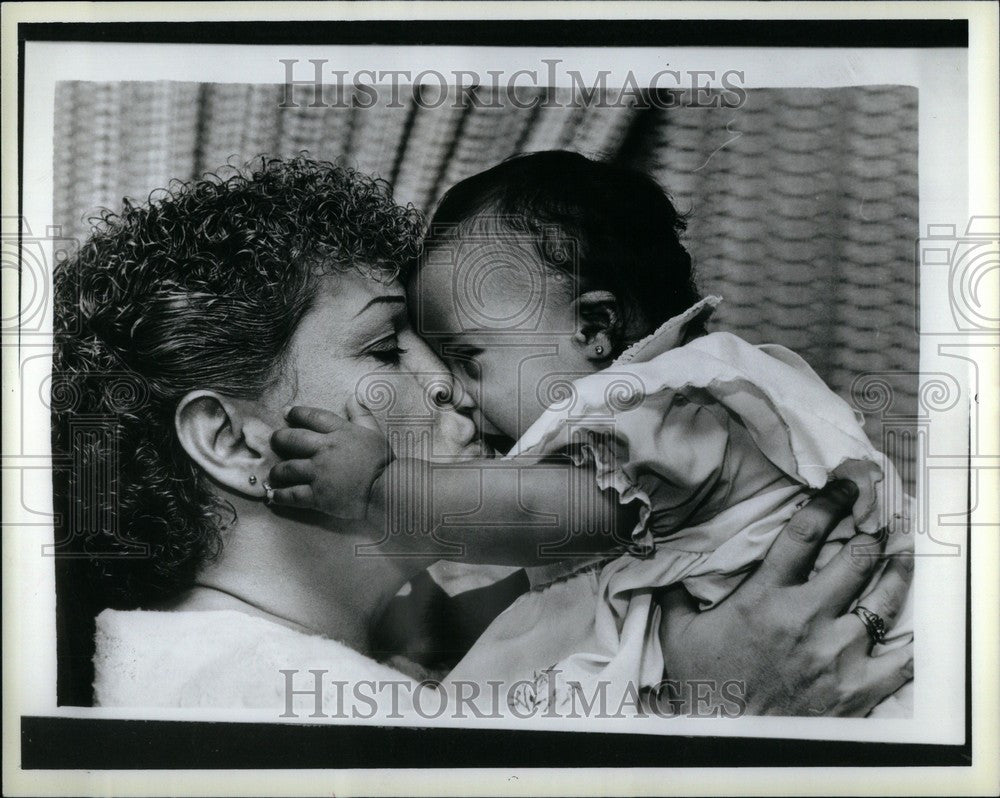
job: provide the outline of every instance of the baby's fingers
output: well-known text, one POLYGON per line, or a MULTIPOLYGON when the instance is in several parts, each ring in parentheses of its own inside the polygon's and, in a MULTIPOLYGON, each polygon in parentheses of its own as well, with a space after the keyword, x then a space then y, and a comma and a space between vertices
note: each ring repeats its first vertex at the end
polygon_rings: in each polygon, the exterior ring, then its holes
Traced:
POLYGON ((323 434, 306 429, 292 428, 285 428, 274 431, 271 437, 271 447, 277 453, 288 458, 309 458, 329 442, 323 434))
POLYGON ((293 406, 286 414, 286 420, 291 427, 299 427, 322 433, 328 433, 340 429, 349 423, 346 419, 330 411, 320 408, 304 406, 293 406))
POLYGON ((305 459, 283 461, 274 466, 269 473, 268 484, 275 488, 291 486, 298 484, 311 484, 315 479, 315 473, 311 460, 305 459))
POLYGON ((296 507, 306 509, 315 508, 315 498, 311 485, 295 485, 291 487, 272 489, 269 495, 269 504, 279 506, 296 507))

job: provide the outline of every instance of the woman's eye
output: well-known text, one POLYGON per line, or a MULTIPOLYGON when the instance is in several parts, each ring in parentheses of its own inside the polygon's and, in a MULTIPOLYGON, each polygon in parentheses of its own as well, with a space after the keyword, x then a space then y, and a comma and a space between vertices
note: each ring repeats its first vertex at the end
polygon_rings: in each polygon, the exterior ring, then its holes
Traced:
POLYGON ((395 335, 393 335, 377 342, 366 350, 366 354, 374 358, 383 364, 398 365, 402 356, 407 351, 399 347, 398 340, 395 335))

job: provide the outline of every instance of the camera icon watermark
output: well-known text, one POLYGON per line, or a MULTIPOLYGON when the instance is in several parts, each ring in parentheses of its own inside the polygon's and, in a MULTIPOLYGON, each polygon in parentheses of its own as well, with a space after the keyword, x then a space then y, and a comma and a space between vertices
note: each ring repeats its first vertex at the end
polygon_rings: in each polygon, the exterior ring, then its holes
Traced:
POLYGON ((1000 278, 1000 217, 974 216, 969 219, 965 232, 960 235, 955 224, 932 224, 927 226, 927 235, 919 239, 916 246, 916 260, 919 310, 919 285, 932 282, 936 294, 938 289, 947 293, 951 318, 954 324, 953 329, 939 329, 942 320, 928 318, 929 314, 919 314, 920 333, 956 332, 964 334, 975 333, 996 333, 1000 328, 1000 308, 990 302, 990 282, 1000 278))
POLYGON ((577 280, 579 273, 579 243, 554 226, 546 227, 536 233, 517 231, 516 223, 501 216, 477 219, 476 224, 490 227, 489 233, 460 232, 453 226, 435 226, 428 236, 420 264, 415 276, 417 297, 415 315, 419 334, 423 336, 469 332, 510 335, 573 333, 576 320, 545 313, 552 292, 567 291, 577 280))
POLYGON ((4 313, 0 327, 5 344, 9 338, 16 342, 27 337, 50 337, 53 275, 54 267, 68 258, 77 250, 79 243, 77 239, 63 235, 61 226, 47 226, 43 234, 35 235, 25 217, 4 217, 2 228, 2 269, 16 271, 19 296, 16 313, 4 313))

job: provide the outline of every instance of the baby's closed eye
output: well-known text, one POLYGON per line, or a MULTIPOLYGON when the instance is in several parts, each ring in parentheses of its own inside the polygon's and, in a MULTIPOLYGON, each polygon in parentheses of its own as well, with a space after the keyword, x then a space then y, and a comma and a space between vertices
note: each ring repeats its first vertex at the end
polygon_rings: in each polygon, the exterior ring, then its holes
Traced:
POLYGON ((476 376, 479 368, 477 363, 476 358, 483 353, 483 349, 472 346, 449 345, 442 354, 450 368, 460 370, 470 377, 476 376))

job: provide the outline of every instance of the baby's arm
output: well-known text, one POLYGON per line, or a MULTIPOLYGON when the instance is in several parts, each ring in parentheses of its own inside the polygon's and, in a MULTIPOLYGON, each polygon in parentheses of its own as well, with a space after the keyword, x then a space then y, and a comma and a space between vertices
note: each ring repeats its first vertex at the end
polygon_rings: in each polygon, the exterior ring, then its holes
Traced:
POLYGON ((453 463, 436 463, 412 459, 394 459, 381 433, 351 423, 332 413, 311 408, 292 408, 288 422, 301 426, 277 431, 272 437, 272 448, 287 459, 273 467, 269 479, 275 504, 318 510, 338 518, 363 519, 380 528, 390 519, 399 540, 421 548, 432 531, 439 542, 462 544, 466 562, 527 566, 550 563, 555 557, 599 553, 628 542, 639 513, 638 503, 621 505, 614 490, 600 490, 592 467, 574 466, 567 457, 531 463, 514 460, 477 459, 453 463), (545 558, 541 547, 550 546, 545 558))
MULTIPOLYGON (((531 464, 514 460, 473 460, 450 465, 402 458, 391 462, 376 480, 371 496, 372 519, 392 518, 394 523, 414 523, 421 508, 429 519, 429 528, 440 542, 463 545, 465 555, 459 558, 466 562, 524 566, 547 564, 562 556, 599 554, 626 543, 638 517, 638 504, 621 505, 614 490, 599 490, 592 466, 575 466, 568 458, 551 459, 531 464)), ((420 535, 403 535, 418 543, 420 535)), ((421 529, 401 530, 420 533, 421 529)))

